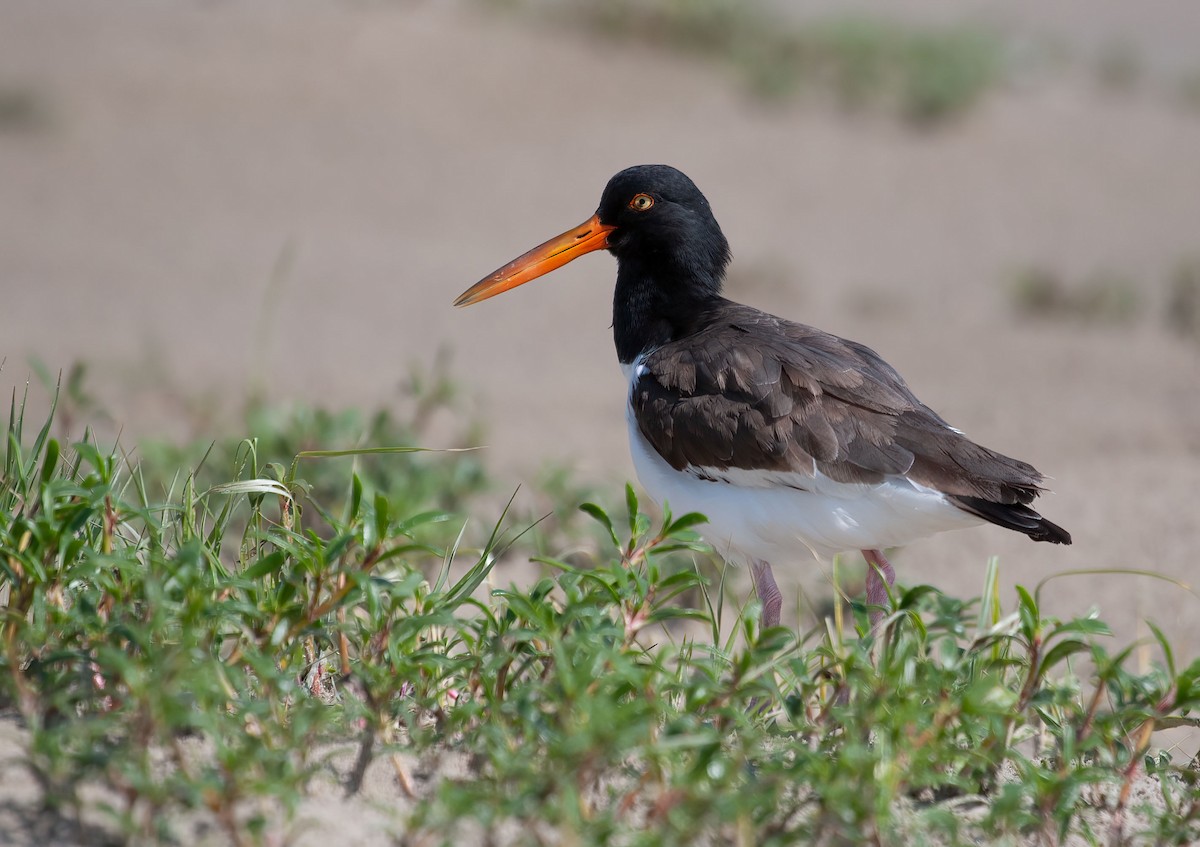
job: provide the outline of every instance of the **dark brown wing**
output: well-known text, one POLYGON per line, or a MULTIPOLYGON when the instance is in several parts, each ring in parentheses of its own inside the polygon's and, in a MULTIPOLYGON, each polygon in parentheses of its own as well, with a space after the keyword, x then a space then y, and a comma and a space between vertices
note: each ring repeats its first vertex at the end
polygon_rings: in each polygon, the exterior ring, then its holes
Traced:
POLYGON ((665 345, 643 358, 630 398, 641 433, 672 467, 780 471, 813 476, 817 471, 840 483, 879 483, 891 475, 905 475, 914 482, 940 491, 965 510, 1038 539, 1069 543, 1069 535, 1026 507, 1041 490, 1042 475, 1028 464, 973 443, 918 400, 896 371, 868 347, 725 300, 693 335, 665 345))

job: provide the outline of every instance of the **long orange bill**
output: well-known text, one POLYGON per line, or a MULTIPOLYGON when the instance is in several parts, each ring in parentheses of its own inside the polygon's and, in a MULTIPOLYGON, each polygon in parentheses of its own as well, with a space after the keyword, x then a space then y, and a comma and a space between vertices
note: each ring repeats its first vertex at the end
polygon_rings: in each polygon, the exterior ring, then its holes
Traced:
POLYGON ((585 254, 608 246, 608 236, 616 227, 601 223, 597 215, 580 225, 542 244, 502 267, 470 288, 456 299, 454 306, 467 306, 500 294, 543 275, 585 254))

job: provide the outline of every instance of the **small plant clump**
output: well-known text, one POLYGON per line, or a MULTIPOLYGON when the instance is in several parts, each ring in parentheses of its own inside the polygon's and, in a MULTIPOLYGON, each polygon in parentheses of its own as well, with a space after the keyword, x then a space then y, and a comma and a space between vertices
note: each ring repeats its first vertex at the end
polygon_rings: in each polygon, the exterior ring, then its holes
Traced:
POLYGON ((1014 307, 1021 315, 1043 319, 1071 320, 1086 324, 1129 325, 1138 317, 1144 306, 1144 296, 1133 281, 1121 275, 1109 272, 1099 272, 1073 284, 1054 271, 1034 266, 1016 273, 1011 286, 1011 293, 1014 307))
MULTIPOLYGON (((683 2, 679 0, 622 0, 604 3, 546 3, 528 0, 523 5, 576 26, 582 25, 611 38, 647 44, 726 63, 735 69, 761 97, 778 98, 805 91, 829 95, 839 105, 850 110, 873 109, 892 113, 911 124, 929 127, 962 114, 1003 79, 1004 63, 998 39, 982 29, 960 26, 922 28, 896 21, 841 15, 809 23, 793 22, 759 3, 730 0, 683 2)), ((508 0, 492 0, 492 5, 510 9, 514 4, 508 0)))
POLYGON ((1181 261, 1176 267, 1169 282, 1165 318, 1166 326, 1179 336, 1200 341, 1200 258, 1181 261))
POLYGON ((41 93, 24 86, 12 84, 5 80, 0 80, 0 133, 9 132, 26 132, 44 128, 49 122, 46 105, 41 93))
POLYGON ((1176 82, 1176 94, 1177 100, 1182 107, 1191 111, 1200 111, 1200 69, 1194 69, 1181 75, 1176 82))
MULTIPOLYGON (((1160 634, 1161 664, 1140 672, 1129 668, 1130 647, 1111 654, 1102 644, 1108 628, 1096 617, 1057 621, 1023 588, 1016 608, 1001 608, 997 568, 989 567, 982 598, 964 602, 923 585, 899 592, 880 632, 869 635, 865 609, 838 601, 833 618, 806 632, 759 629, 757 605, 727 615, 723 594, 695 566, 699 515, 646 517, 629 488, 622 522, 596 504, 583 505, 606 539, 592 563, 541 558, 546 574, 528 587, 497 587, 495 563, 517 543, 505 515, 477 541, 449 511, 405 500, 403 478, 375 484, 351 468, 340 493, 314 488, 300 473, 321 463, 311 447, 289 464, 264 461, 253 438, 234 451, 224 480, 210 485, 191 472, 152 478, 88 438, 62 446, 50 421, 27 433, 23 407, 13 402, 0 482, 1 710, 25 730, 24 761, 51 809, 102 814, 116 837, 189 843, 189 825, 208 820, 234 845, 278 841, 334 749, 352 748, 354 763, 340 778, 353 796, 373 758, 389 759, 396 779, 391 838, 403 844, 821 844, 1132 843, 1185 844, 1200 839, 1200 773, 1151 748, 1154 729, 1197 725, 1200 661, 1181 667, 1160 634)), ((357 447, 355 458, 411 460, 410 448, 357 447)), ((449 478, 461 456, 424 457, 449 478)), ((417 487, 434 502, 436 485, 417 487)))

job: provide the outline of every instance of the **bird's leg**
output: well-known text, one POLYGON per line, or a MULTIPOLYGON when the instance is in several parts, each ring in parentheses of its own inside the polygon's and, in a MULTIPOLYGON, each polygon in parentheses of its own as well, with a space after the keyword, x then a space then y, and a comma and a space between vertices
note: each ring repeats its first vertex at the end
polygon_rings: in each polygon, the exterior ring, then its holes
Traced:
POLYGON ((751 573, 762 608, 762 614, 761 623, 764 630, 779 625, 782 602, 782 595, 773 576, 770 564, 763 560, 752 560, 751 565, 751 573))
POLYGON ((861 550, 868 565, 866 580, 866 600, 870 608, 870 620, 873 630, 878 626, 888 605, 888 588, 894 584, 895 572, 881 550, 861 550))

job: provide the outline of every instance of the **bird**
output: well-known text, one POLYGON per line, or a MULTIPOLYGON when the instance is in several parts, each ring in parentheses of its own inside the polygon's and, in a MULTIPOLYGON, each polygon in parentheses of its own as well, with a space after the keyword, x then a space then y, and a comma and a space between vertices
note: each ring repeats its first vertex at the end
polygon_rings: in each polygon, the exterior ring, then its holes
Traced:
POLYGON ((706 197, 686 174, 668 165, 638 165, 621 170, 607 182, 596 211, 588 220, 516 258, 469 288, 453 302, 457 306, 476 304, 539 277, 593 251, 608 250, 618 261, 611 322, 617 356, 628 383, 625 417, 637 479, 654 500, 676 513, 699 512, 708 519, 700 534, 729 562, 748 566, 761 607, 761 627, 779 626, 782 598, 771 565, 809 555, 826 562, 842 552, 860 551, 867 562, 866 601, 873 632, 885 615, 896 574, 884 551, 936 533, 990 523, 1025 534, 1034 541, 1071 544, 1070 534, 1031 508, 1046 478, 1030 464, 977 444, 919 400, 898 372, 868 346, 728 300, 721 294, 731 251, 706 197))

